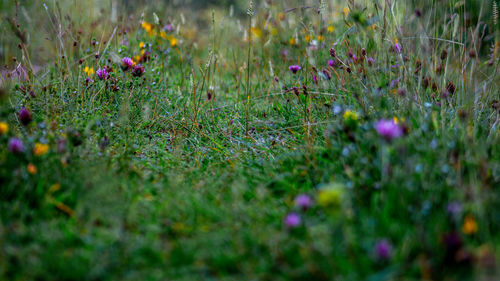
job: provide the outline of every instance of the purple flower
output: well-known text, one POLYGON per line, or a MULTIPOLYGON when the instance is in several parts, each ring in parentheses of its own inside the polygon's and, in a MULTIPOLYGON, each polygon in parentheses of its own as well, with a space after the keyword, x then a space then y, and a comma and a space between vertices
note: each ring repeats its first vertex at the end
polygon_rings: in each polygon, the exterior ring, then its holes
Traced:
POLYGON ((295 206, 303 210, 305 210, 309 209, 312 205, 313 204, 312 200, 310 196, 305 194, 299 194, 295 199, 295 206))
POLYGON ((299 215, 295 213, 290 213, 285 217, 284 221, 285 225, 289 228, 295 228, 299 226, 301 222, 301 219, 299 215))
POLYGON ((281 54, 283 57, 287 57, 289 53, 288 50, 284 49, 281 53, 281 54))
POLYGON ((97 70, 96 74, 101 80, 105 80, 107 79, 109 75, 107 70, 105 69, 107 68, 101 68, 97 70))
POLYGON ((393 52, 398 53, 396 54, 400 54, 402 51, 402 47, 399 43, 395 43, 393 47, 392 48, 393 52))
POLYGON ((459 215, 462 209, 462 208, 461 204, 455 201, 453 201, 448 204, 446 209, 449 214, 453 216, 459 215))
POLYGON ((128 57, 124 57, 121 61, 122 62, 122 66, 121 66, 124 71, 126 71, 132 68, 133 67, 133 63, 132 59, 128 57))
POLYGON ((313 82, 316 83, 318 83, 318 77, 317 76, 313 74, 313 78, 312 76, 313 80, 313 82))
POLYGON ((379 241, 378 241, 375 246, 374 249, 375 255, 378 260, 389 260, 392 254, 392 246, 388 240, 384 239, 383 239, 379 241))
POLYGON ((336 57, 336 52, 333 46, 329 51, 330 52, 330 56, 334 58, 336 57))
POLYGON ((289 65, 289 70, 294 74, 296 74, 300 69, 301 71, 301 67, 298 65, 291 65, 290 67, 289 65))
POLYGON ((24 151, 24 145, 21 139, 17 138, 11 138, 9 141, 8 146, 8 150, 13 153, 20 153, 24 151))
POLYGON ((331 67, 335 67, 336 66, 336 62, 334 60, 330 59, 328 62, 328 65, 331 67))
POLYGON ((164 26, 163 29, 169 32, 172 32, 173 30, 173 26, 170 24, 168 24, 164 26))
POLYGON ((144 74, 145 70, 144 66, 143 66, 139 64, 138 64, 134 66, 132 72, 133 76, 138 77, 140 77, 144 74))
POLYGON ((25 126, 27 126, 32 120, 32 116, 29 110, 24 107, 19 111, 18 117, 20 122, 25 126))
POLYGON ((401 137, 403 134, 403 129, 398 124, 394 122, 394 120, 387 119, 384 119, 380 120, 376 123, 375 128, 378 134, 383 137, 387 140, 391 140, 395 138, 401 137))
POLYGON ((375 60, 371 57, 368 57, 367 60, 369 65, 371 66, 375 64, 375 60))

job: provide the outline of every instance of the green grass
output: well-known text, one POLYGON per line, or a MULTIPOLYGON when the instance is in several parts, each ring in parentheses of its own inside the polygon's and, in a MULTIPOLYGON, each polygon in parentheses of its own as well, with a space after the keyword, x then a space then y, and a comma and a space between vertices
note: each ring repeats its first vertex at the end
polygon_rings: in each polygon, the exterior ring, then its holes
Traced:
POLYGON ((108 6, 91 0, 79 3, 64 0, 60 5, 31 1, 18 5, 0 2, 3 23, 0 32, 0 57, 6 65, 1 79, 0 124, 0 280, 477 280, 498 278, 500 214, 500 144, 498 80, 498 28, 490 1, 461 5, 459 1, 379 1, 322 1, 288 1, 256 2, 252 18, 219 6, 195 11, 158 3, 147 7, 139 2, 108 6), (375 128, 380 119, 395 120, 403 135, 388 141, 375 128), (141 78, 121 68, 121 58, 141 56, 141 49, 146 52, 139 63, 146 68, 141 78), (314 202, 306 211, 295 206, 295 197, 307 193, 314 202), (86 67, 95 71, 106 66, 112 70, 107 80, 86 72, 86 67), (18 115, 23 106, 30 111, 34 120, 25 127, 18 115), (15 154, 8 145, 14 137, 23 141, 24 151, 15 154), (297 227, 286 226, 285 217, 296 212, 302 220, 297 227), (337 67, 328 66, 332 46, 336 50, 337 67), (48 153, 34 153, 36 143, 48 144, 48 153), (389 242, 388 256, 383 258, 380 241, 389 242), (303 68, 293 75, 288 66, 299 65, 303 68), (402 53, 393 51, 397 41, 402 47, 402 53), (359 59, 350 59, 349 51, 359 59))

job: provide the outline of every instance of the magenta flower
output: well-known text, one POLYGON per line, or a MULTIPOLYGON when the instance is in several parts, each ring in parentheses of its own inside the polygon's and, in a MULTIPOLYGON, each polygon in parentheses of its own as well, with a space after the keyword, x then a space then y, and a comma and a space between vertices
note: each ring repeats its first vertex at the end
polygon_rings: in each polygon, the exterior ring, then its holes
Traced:
POLYGON ((328 65, 331 67, 335 67, 336 66, 336 62, 334 60, 330 59, 328 62, 328 65))
POLYGON ((371 57, 368 57, 367 60, 369 65, 371 66, 375 64, 375 60, 371 57))
POLYGON ((18 117, 20 122, 25 126, 27 126, 32 120, 32 116, 29 110, 24 107, 19 111, 18 117))
POLYGON ((313 202, 310 196, 305 194, 299 194, 295 199, 295 206, 303 210, 307 210, 308 209, 312 206, 313 202))
POLYGON ((294 228, 298 227, 301 223, 301 219, 299 215, 295 213, 290 213, 285 217, 284 221, 285 225, 289 228, 294 228))
POLYGON ((313 82, 317 84, 318 82, 318 77, 317 76, 313 74, 312 79, 313 77, 313 82))
POLYGON ((109 76, 109 74, 107 70, 105 69, 107 68, 101 68, 97 70, 96 75, 102 80, 106 80, 109 76))
POLYGON ((17 138, 11 138, 9 141, 8 146, 8 150, 13 153, 22 153, 24 150, 24 145, 21 139, 17 138))
POLYGON ((389 141, 396 138, 401 137, 403 134, 403 130, 400 125, 399 125, 393 121, 395 120, 385 119, 381 119, 383 120, 380 120, 376 123, 375 128, 378 134, 384 138, 389 141))
POLYGON ((124 71, 126 71, 132 68, 134 64, 133 63, 132 59, 128 57, 124 57, 121 61, 122 62, 122 66, 121 66, 124 71))
POLYGON ((300 69, 301 71, 301 67, 298 65, 291 65, 290 67, 289 65, 289 70, 294 74, 296 74, 300 69))
POLYGON ((379 241, 378 241, 375 246, 374 249, 376 258, 379 260, 389 260, 392 254, 392 246, 389 241, 385 240, 387 239, 383 239, 379 241))
POLYGON ((402 47, 399 43, 395 43, 393 47, 392 48, 393 52, 398 53, 396 54, 400 54, 402 51, 402 47))
POLYGON ((138 64, 134 66, 132 72, 133 76, 138 77, 140 77, 144 74, 145 70, 144 66, 143 66, 139 64, 138 64))

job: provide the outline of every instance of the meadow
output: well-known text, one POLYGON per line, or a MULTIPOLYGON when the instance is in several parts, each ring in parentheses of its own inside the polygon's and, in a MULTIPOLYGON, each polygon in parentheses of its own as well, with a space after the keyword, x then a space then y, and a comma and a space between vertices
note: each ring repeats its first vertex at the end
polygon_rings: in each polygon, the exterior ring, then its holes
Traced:
POLYGON ((34 0, 20 1, 0 0, 0 280, 457 280, 500 280, 500 98, 498 1, 492 0, 378 0, 154 1, 34 0))

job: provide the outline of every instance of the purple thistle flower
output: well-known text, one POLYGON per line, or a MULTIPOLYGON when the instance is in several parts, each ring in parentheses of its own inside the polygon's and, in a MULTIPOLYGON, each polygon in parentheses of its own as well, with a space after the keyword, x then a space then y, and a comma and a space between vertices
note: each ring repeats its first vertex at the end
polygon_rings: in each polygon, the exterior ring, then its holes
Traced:
POLYGON ((399 43, 395 43, 393 47, 392 48, 393 52, 398 53, 396 54, 400 54, 402 51, 402 47, 399 43))
POLYGON ((126 71, 132 68, 133 67, 133 63, 132 59, 128 57, 124 57, 121 61, 122 62, 122 66, 121 66, 124 71, 126 71))
POLYGON ((18 117, 20 122, 25 126, 27 126, 32 120, 32 116, 29 110, 24 107, 19 111, 18 117))
POLYGON ((312 205, 313 204, 312 200, 310 196, 305 194, 299 194, 295 199, 295 206, 303 210, 305 210, 309 209, 312 205))
POLYGON ((107 68, 101 68, 97 70, 96 74, 101 80, 105 80, 107 79, 109 75, 107 70, 105 69, 107 68))
POLYGON ((301 71, 301 66, 297 65, 291 65, 290 67, 289 65, 289 70, 294 74, 296 74, 300 69, 301 71))
POLYGON ((371 57, 368 57, 367 60, 369 65, 371 66, 375 64, 375 60, 371 57))
POLYGON ((17 138, 11 138, 9 141, 8 146, 8 150, 13 153, 22 153, 24 150, 24 145, 21 139, 17 138))
POLYGON ((284 221, 285 225, 289 228, 294 228, 298 227, 301 223, 301 219, 299 215, 295 213, 290 213, 285 217, 284 221))
POLYGON ((383 137, 387 140, 389 141, 395 138, 401 137, 403 134, 403 129, 396 123, 392 120, 387 119, 383 119, 381 120, 380 120, 376 123, 375 128, 378 134, 383 137))
POLYGON ((144 66, 143 66, 139 64, 138 64, 134 66, 132 72, 133 76, 138 77, 140 77, 144 74, 145 70, 144 66))
POLYGON ((383 239, 379 241, 378 241, 375 246, 374 249, 376 258, 379 260, 389 260, 392 254, 392 246, 388 240, 384 239, 383 239))
POLYGON ((336 65, 336 61, 335 61, 331 59, 328 61, 328 65, 331 67, 335 67, 336 65))
POLYGON ((336 57, 336 52, 333 46, 329 51, 330 52, 330 56, 334 58, 336 57))
POLYGON ((313 78, 312 76, 313 80, 313 82, 316 83, 318 83, 318 77, 317 76, 313 74, 313 78))

